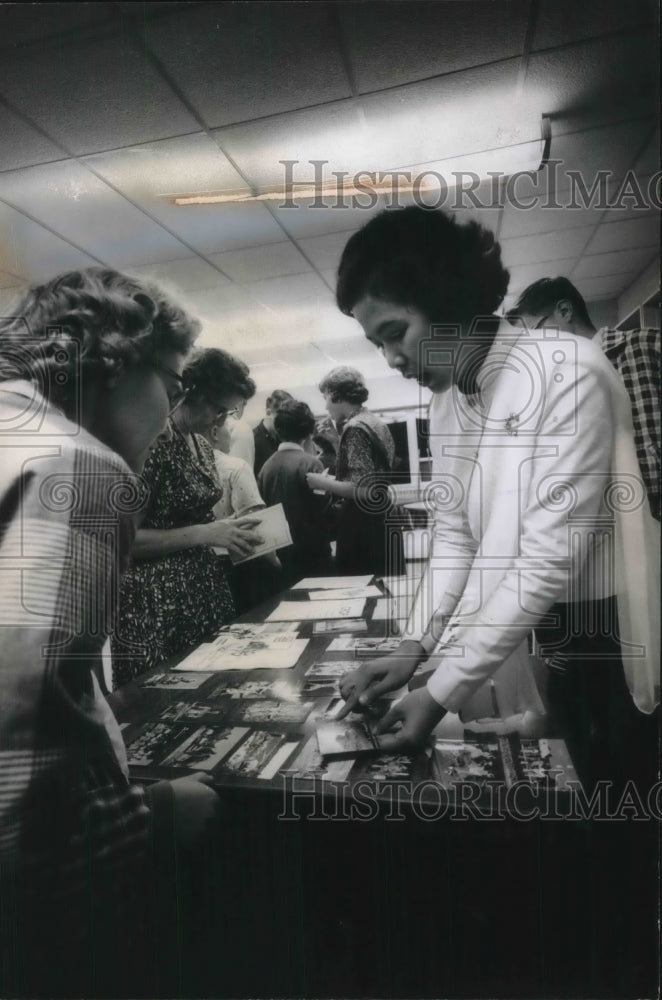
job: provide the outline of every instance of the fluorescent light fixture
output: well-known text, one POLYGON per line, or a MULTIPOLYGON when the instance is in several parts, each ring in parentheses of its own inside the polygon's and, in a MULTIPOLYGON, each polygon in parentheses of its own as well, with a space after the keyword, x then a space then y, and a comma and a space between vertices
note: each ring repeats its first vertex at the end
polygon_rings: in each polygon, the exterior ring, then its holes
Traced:
MULTIPOLYGON (((177 206, 269 202, 276 201, 281 203, 329 198, 338 200, 354 197, 358 198, 372 195, 388 196, 396 192, 402 194, 421 194, 438 192, 443 185, 451 189, 463 183, 463 177, 477 176, 481 180, 497 177, 505 177, 524 172, 537 173, 549 160, 551 144, 551 125, 549 116, 543 115, 541 119, 541 137, 535 140, 510 144, 465 155, 377 170, 356 172, 338 171, 333 180, 325 179, 322 170, 317 171, 312 183, 296 181, 293 171, 290 183, 282 186, 240 191, 232 190, 174 195, 166 196, 177 206)), ((314 161, 309 162, 312 171, 314 161)))

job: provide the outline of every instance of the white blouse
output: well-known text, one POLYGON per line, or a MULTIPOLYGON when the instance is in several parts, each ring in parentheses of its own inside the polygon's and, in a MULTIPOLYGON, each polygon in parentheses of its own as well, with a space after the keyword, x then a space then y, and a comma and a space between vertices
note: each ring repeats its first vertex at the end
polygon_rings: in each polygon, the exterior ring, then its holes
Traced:
POLYGON ((427 685, 432 696, 449 711, 460 711, 470 698, 522 645, 532 628, 553 604, 618 595, 620 638, 636 640, 625 651, 626 674, 637 705, 649 712, 656 697, 650 667, 660 643, 650 633, 658 618, 649 606, 655 573, 650 531, 655 523, 649 514, 636 461, 628 396, 610 364, 592 342, 553 330, 517 331, 504 322, 481 368, 477 397, 466 397, 455 387, 433 397, 430 411, 431 447, 434 472, 428 495, 433 508, 433 535, 430 558, 408 623, 407 636, 419 639, 437 667, 427 685))

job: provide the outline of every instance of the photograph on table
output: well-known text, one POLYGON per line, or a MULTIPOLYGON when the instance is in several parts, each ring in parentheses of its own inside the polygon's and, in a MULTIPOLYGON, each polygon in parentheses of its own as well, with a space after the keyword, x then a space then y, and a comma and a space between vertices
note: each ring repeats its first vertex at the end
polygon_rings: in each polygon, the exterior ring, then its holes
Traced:
POLYGON ((411 781, 422 780, 428 776, 429 768, 429 758, 422 753, 414 756, 402 755, 381 755, 361 760, 356 766, 352 774, 352 780, 361 780, 381 782, 396 781, 411 781))
POLYGON ((201 718, 210 717, 218 719, 226 714, 225 709, 218 706, 211 705, 207 702, 195 702, 175 701, 166 707, 158 716, 159 720, 165 722, 170 722, 180 720, 196 720, 201 718))
POLYGON ((356 619, 335 621, 329 620, 320 620, 313 622, 312 632, 313 636, 318 635, 324 635, 338 633, 362 633, 368 631, 368 625, 365 619, 360 618, 356 619))
POLYGON ((497 739, 478 743, 466 743, 462 741, 446 740, 436 740, 431 760, 431 768, 434 779, 443 787, 449 789, 459 782, 469 781, 474 783, 483 784, 487 782, 503 782, 504 778, 500 757, 497 739))
POLYGON ((290 589, 295 590, 332 590, 340 588, 354 588, 363 587, 369 585, 373 578, 371 575, 353 576, 313 577, 303 579, 293 585, 290 589))
POLYGON ((376 753, 380 750, 378 740, 364 722, 347 720, 338 721, 320 722, 316 728, 316 734, 319 751, 323 758, 338 759, 376 753))
POLYGON ((384 638, 380 637, 367 637, 358 639, 352 636, 338 636, 327 646, 327 652, 353 652, 355 657, 369 657, 384 654, 395 651, 399 646, 402 639, 393 637, 384 638))
POLYGON ((222 677, 209 695, 211 699, 229 698, 234 699, 261 699, 265 698, 288 702, 298 702, 301 698, 300 689, 294 684, 286 680, 254 679, 249 676, 242 677, 233 672, 229 675, 222 677))
POLYGON ((281 774, 300 780, 346 781, 348 776, 354 765, 354 759, 340 760, 324 760, 320 753, 316 737, 312 736, 307 741, 298 755, 294 760, 281 770, 281 774))
POLYGON ((324 676, 308 680, 301 686, 301 697, 306 698, 318 699, 321 698, 339 698, 339 691, 336 679, 324 676))
POLYGON ((195 690, 202 686, 212 676, 212 673, 188 673, 182 672, 180 673, 159 673, 152 676, 140 679, 138 683, 143 687, 149 687, 178 690, 195 690))
POLYGON ((274 700, 267 700, 238 699, 232 713, 234 719, 249 724, 262 723, 269 723, 285 725, 302 725, 313 710, 313 701, 303 703, 289 702, 281 702, 274 700))
POLYGON ((223 764, 222 770, 238 776, 254 776, 263 771, 272 757, 286 741, 286 737, 282 734, 258 730, 254 730, 232 755, 223 764))
POLYGON ((159 762, 172 746, 186 737, 191 732, 190 727, 172 727, 171 722, 149 722, 144 725, 134 739, 127 740, 127 761, 130 766, 145 766, 159 762))
POLYGON ((248 728, 240 727, 205 726, 197 729, 192 733, 160 762, 164 765, 211 771, 218 766, 248 731, 248 728))
POLYGON ((305 671, 306 678, 315 679, 328 678, 333 679, 340 678, 357 667, 355 661, 341 660, 328 660, 314 663, 305 671))

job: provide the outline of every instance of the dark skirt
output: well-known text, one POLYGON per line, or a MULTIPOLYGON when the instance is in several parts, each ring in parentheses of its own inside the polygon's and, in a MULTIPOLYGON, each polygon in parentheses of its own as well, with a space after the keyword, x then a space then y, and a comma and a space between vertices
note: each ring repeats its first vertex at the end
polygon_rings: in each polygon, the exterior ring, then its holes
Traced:
POLYGON ((118 687, 170 657, 213 637, 225 625, 235 618, 235 607, 229 584, 230 562, 228 557, 218 557, 209 546, 197 546, 160 559, 138 561, 123 575, 117 628, 111 638, 114 686, 118 687))
POLYGON ((336 572, 340 575, 361 575, 370 573, 379 576, 403 575, 406 571, 403 539, 401 525, 391 512, 369 512, 361 509, 351 500, 345 500, 340 508, 337 524, 336 572))

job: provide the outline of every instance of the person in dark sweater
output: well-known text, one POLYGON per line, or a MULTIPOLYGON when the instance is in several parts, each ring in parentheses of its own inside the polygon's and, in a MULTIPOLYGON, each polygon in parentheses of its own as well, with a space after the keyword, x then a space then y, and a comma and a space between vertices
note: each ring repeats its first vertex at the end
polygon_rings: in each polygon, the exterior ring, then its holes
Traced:
POLYGON ((283 584, 287 586, 306 576, 323 576, 332 574, 329 513, 330 509, 329 497, 313 494, 307 484, 306 475, 311 472, 323 473, 323 466, 319 459, 307 451, 312 445, 312 436, 315 429, 315 419, 307 404, 293 399, 282 403, 275 416, 275 430, 281 440, 278 449, 265 463, 258 476, 260 493, 268 505, 282 503, 292 536, 293 545, 278 551, 283 569, 283 584))
POLYGON ((284 390, 276 389, 268 396, 266 402, 266 415, 253 430, 255 450, 254 461, 254 471, 256 478, 264 464, 277 450, 280 442, 274 424, 275 416, 283 402, 293 399, 292 395, 284 390))

